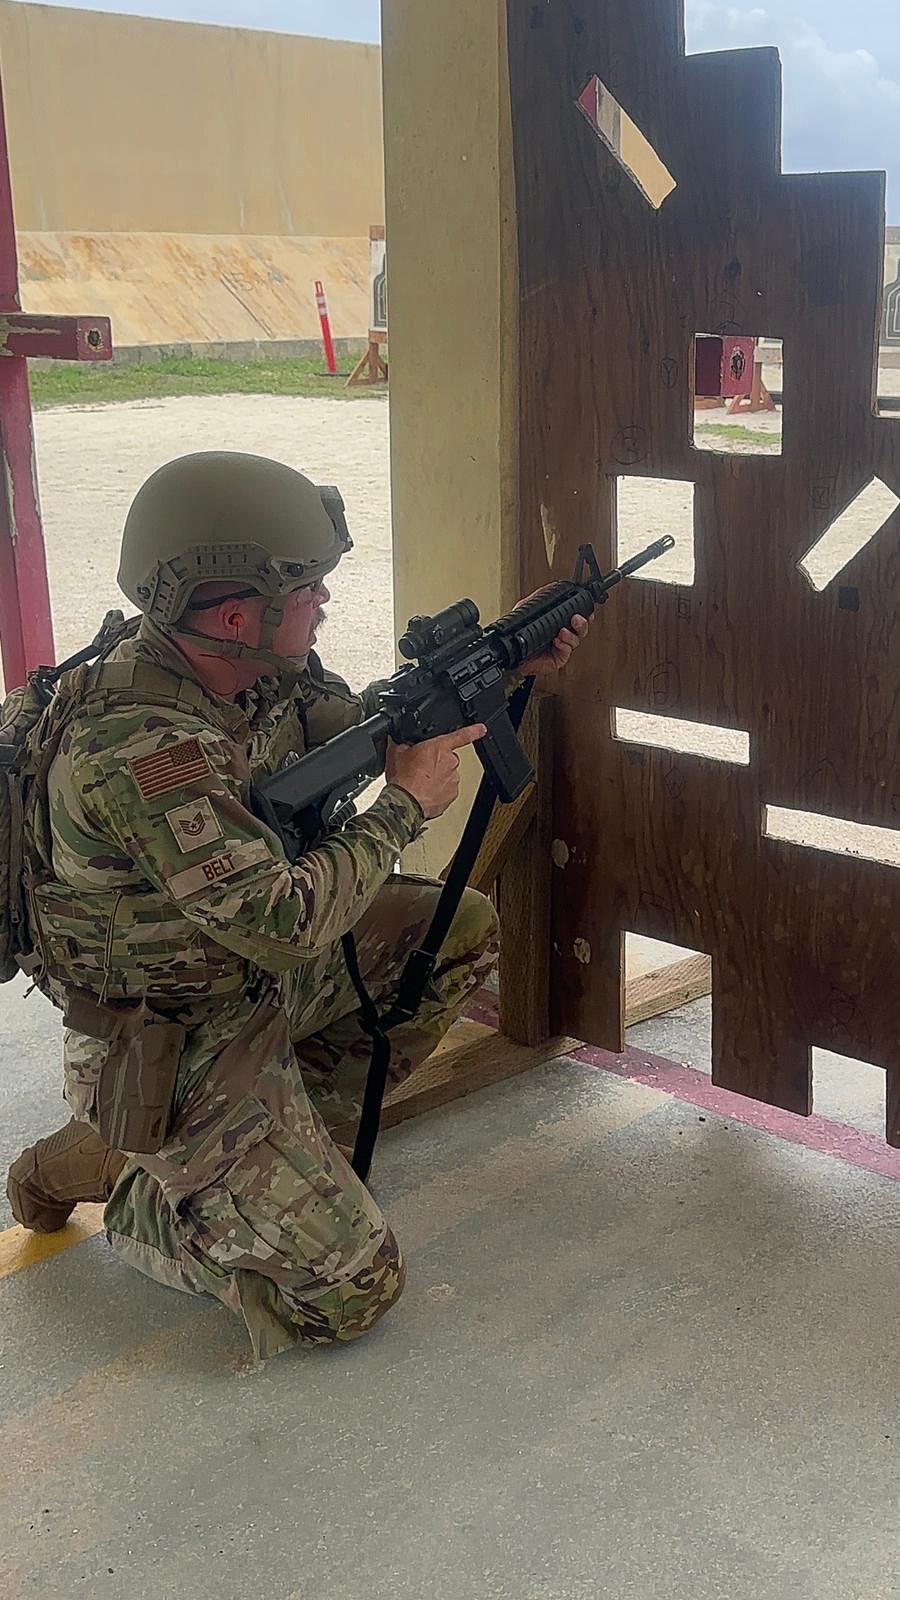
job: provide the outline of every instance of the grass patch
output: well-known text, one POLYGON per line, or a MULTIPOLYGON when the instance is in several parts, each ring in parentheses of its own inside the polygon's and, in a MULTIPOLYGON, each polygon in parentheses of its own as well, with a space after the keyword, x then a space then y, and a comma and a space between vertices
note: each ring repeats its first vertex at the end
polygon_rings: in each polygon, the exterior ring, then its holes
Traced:
POLYGON ((761 452, 767 450, 778 452, 781 446, 781 435, 754 430, 738 424, 732 425, 724 423, 702 423, 698 421, 695 425, 695 434, 703 434, 709 436, 718 437, 737 443, 751 444, 761 452))
POLYGON ((355 400, 385 394, 385 386, 346 388, 346 379, 355 364, 355 357, 340 363, 341 377, 325 377, 323 357, 304 357, 270 361, 262 360, 242 361, 197 357, 173 357, 154 362, 117 365, 105 363, 59 363, 47 369, 31 368, 30 382, 33 405, 37 409, 74 405, 95 405, 189 395, 261 394, 355 400))

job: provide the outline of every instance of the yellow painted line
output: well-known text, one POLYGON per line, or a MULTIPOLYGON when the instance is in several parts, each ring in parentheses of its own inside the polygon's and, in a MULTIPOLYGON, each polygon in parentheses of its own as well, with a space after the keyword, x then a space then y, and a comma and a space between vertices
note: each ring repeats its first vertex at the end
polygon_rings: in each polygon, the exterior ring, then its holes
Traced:
POLYGON ((85 1204, 78 1207, 72 1220, 62 1229, 52 1234, 41 1234, 16 1226, 0 1233, 0 1279, 34 1265, 78 1244, 102 1231, 104 1206, 97 1204, 85 1204))

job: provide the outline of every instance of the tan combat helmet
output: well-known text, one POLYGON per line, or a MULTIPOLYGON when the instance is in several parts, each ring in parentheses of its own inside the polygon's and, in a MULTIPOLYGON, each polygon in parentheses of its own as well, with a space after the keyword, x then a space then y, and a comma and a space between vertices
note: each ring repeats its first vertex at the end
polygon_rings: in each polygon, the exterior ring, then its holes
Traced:
POLYGON ((287 663, 271 653, 272 638, 281 620, 286 599, 293 591, 322 581, 352 546, 345 519, 343 502, 337 488, 320 489, 292 468, 271 460, 237 452, 203 452, 176 459, 155 472, 139 490, 125 521, 118 580, 123 592, 151 620, 164 630, 192 635, 185 615, 196 587, 211 582, 233 582, 268 598, 259 647, 204 638, 205 647, 225 656, 258 659, 281 670, 287 663))

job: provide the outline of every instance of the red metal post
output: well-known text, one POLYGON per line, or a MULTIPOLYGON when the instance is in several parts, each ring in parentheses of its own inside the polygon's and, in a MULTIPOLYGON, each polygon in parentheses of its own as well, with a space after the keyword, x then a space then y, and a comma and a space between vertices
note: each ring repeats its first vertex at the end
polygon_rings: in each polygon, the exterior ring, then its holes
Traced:
POLYGON ((321 327, 323 345, 328 372, 332 377, 338 374, 327 300, 322 282, 316 281, 316 298, 321 327))
MULTIPOLYGON (((3 480, 0 490, 0 633, 4 678, 7 689, 23 682, 28 672, 38 665, 55 661, 48 582, 38 494, 32 415, 26 357, 10 355, 0 361, 0 464, 3 480)), ((0 312, 19 313, 18 263, 5 115, 0 87, 0 312)))
POLYGON ((0 475, 0 653, 6 690, 21 684, 36 666, 55 663, 50 601, 39 499, 27 362, 29 356, 84 361, 109 360, 113 352, 109 318, 26 314, 20 310, 17 251, 6 124, 0 87, 0 475))
POLYGON ((109 318, 15 312, 0 313, 0 356, 37 357, 83 362, 109 361, 112 356, 112 336, 109 318))

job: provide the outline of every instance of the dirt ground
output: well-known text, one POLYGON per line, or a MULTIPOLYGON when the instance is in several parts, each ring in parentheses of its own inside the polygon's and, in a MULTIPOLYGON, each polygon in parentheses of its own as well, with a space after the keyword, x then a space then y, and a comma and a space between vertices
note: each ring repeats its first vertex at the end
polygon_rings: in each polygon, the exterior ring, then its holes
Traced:
MULTIPOLYGON (((39 474, 59 657, 73 652, 91 637, 107 608, 123 603, 115 582, 118 545, 127 508, 138 487, 156 467, 187 450, 240 449, 270 455, 296 466, 322 483, 337 483, 344 496, 356 547, 333 582, 334 601, 322 647, 328 663, 357 688, 393 669, 395 634, 392 601, 388 405, 383 397, 348 405, 327 399, 257 396, 188 398, 40 412, 36 418, 39 474)), ((690 486, 632 480, 620 506, 620 554, 623 558, 664 532, 677 531, 678 547, 653 574, 674 583, 691 581, 690 486)), ((865 540, 866 528, 851 514, 827 560, 839 571, 865 540)), ((651 737, 673 748, 692 748, 676 727, 654 719, 655 732, 630 721, 625 713, 619 731, 625 737, 651 737)), ((868 832, 849 846, 900 866, 900 837, 868 832)), ((731 448, 731 442, 702 430, 728 421, 725 411, 699 412, 697 443, 707 448, 731 448)), ((780 415, 735 418, 736 426, 756 432, 764 449, 780 426, 780 415)), ((729 736, 713 729, 704 734, 707 752, 729 759, 729 736)), ((881 392, 900 392, 900 372, 882 373, 881 392)), ((894 497, 885 495, 879 507, 886 517, 893 507, 894 497)), ((753 449, 751 441, 738 437, 734 448, 753 449)), ((836 841, 827 824, 819 842, 836 841)))

